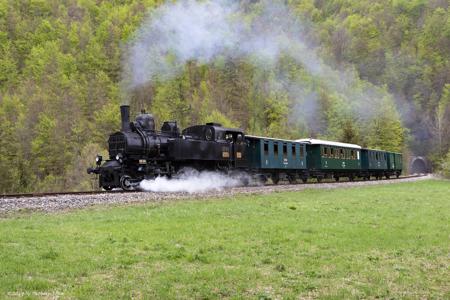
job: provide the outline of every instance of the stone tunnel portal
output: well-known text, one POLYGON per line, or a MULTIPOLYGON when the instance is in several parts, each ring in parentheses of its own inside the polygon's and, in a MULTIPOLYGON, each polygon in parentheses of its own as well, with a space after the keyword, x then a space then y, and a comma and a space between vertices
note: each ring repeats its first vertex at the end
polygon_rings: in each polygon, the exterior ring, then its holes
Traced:
POLYGON ((423 174, 430 173, 431 169, 430 171, 429 165, 426 159, 422 157, 418 156, 420 157, 415 157, 411 160, 410 169, 410 173, 413 174, 423 174))

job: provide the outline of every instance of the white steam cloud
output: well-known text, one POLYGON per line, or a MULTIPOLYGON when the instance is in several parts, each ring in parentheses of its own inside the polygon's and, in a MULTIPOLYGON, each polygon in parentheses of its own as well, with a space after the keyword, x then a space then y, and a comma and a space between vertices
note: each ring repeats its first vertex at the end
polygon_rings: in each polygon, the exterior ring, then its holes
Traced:
POLYGON ((302 25, 297 18, 292 15, 288 7, 283 4, 264 1, 257 3, 259 15, 252 15, 248 14, 245 6, 240 6, 239 2, 216 0, 201 2, 191 0, 184 0, 174 3, 169 2, 159 7, 149 15, 129 45, 125 64, 129 77, 126 77, 128 87, 132 88, 157 78, 169 78, 178 74, 184 64, 190 60, 196 60, 203 63, 209 63, 222 56, 237 58, 247 57, 260 67, 272 67, 278 60, 282 54, 287 54, 294 58, 305 67, 314 75, 324 75, 328 71, 315 52, 308 47, 303 39, 304 34, 302 25))
POLYGON ((191 169, 185 169, 175 178, 169 179, 165 177, 158 177, 152 180, 143 180, 140 184, 140 188, 145 191, 156 192, 177 192, 198 193, 202 193, 214 190, 219 191, 228 188, 240 186, 251 182, 251 178, 249 175, 242 173, 231 175, 229 175, 217 172, 205 171, 201 172, 191 169))
MULTIPOLYGON (((281 57, 289 57, 315 77, 331 91, 339 95, 358 119, 369 120, 381 104, 380 100, 387 95, 383 90, 368 84, 361 85, 358 79, 358 75, 353 69, 336 70, 325 63, 318 55, 318 51, 307 42, 308 26, 292 13, 292 9, 282 2, 264 0, 256 3, 244 4, 236 1, 218 0, 202 1, 182 0, 175 2, 167 2, 151 12, 126 48, 123 84, 127 91, 156 80, 167 80, 180 73, 187 62, 193 60, 202 63, 212 63, 219 58, 244 59, 263 69, 272 70, 281 57)), ((290 79, 288 74, 278 74, 276 79, 277 85, 271 88, 287 91, 296 104, 294 111, 308 110, 308 122, 317 130, 321 124, 313 124, 317 119, 314 114, 320 109, 313 100, 316 96, 304 90, 304 83, 290 79)))

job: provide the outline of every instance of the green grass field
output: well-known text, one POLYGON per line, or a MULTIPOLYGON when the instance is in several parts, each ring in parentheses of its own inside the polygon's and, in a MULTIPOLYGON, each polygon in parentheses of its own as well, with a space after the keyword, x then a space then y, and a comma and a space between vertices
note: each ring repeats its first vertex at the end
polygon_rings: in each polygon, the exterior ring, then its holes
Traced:
POLYGON ((55 214, 29 213, 0 219, 0 298, 88 298, 93 299, 138 298, 254 298, 264 299, 273 298, 449 298, 450 210, 450 181, 428 181, 332 190, 312 190, 220 199, 179 201, 171 203, 105 207, 55 214))

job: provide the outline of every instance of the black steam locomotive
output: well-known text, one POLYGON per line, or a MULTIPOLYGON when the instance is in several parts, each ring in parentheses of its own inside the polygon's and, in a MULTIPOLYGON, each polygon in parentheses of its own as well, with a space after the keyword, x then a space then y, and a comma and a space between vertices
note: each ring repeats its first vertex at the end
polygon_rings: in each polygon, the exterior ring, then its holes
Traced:
POLYGON ((160 176, 166 176, 170 178, 186 167, 202 170, 214 170, 230 173, 243 171, 264 182, 269 179, 276 184, 282 178, 292 183, 299 179, 305 182, 311 177, 320 182, 323 178, 333 178, 337 181, 344 176, 353 181, 357 177, 367 180, 374 176, 377 180, 383 177, 398 176, 402 173, 402 154, 378 150, 365 149, 358 145, 313 139, 289 140, 245 135, 242 130, 223 127, 215 122, 189 127, 180 132, 175 122, 164 122, 160 131, 155 131, 155 123, 152 115, 142 112, 133 123, 129 121, 129 106, 121 106, 122 130, 109 136, 109 159, 102 164, 102 156, 97 156, 96 160, 97 168, 88 168, 88 173, 99 174, 99 185, 106 190, 120 187, 125 190, 132 190, 144 179, 150 179, 160 176))
POLYGON ((106 190, 110 190, 114 188, 119 187, 125 190, 130 190, 137 186, 142 179, 150 179, 160 176, 166 176, 170 178, 185 166, 199 170, 220 170, 225 172, 246 166, 243 160, 243 154, 245 150, 244 133, 238 129, 225 128, 216 123, 210 123, 189 127, 180 132, 176 122, 170 121, 164 122, 160 131, 156 131, 153 115, 143 112, 138 115, 133 123, 129 121, 129 106, 123 105, 121 109, 122 130, 109 136, 109 158, 103 165, 101 156, 96 157, 96 168, 88 168, 88 174, 99 174, 99 185, 106 190))

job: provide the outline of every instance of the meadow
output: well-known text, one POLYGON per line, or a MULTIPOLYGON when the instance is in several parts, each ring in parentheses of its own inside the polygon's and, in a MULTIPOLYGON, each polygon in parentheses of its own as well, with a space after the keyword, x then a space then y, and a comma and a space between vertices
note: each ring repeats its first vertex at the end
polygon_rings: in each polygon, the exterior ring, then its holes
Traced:
POLYGON ((311 298, 329 299, 344 298, 449 298, 450 208, 450 181, 427 180, 418 182, 329 190, 309 190, 203 200, 191 200, 110 207, 100 206, 88 209, 50 214, 28 212, 0 218, 0 298, 46 298, 114 299, 119 298, 148 299, 212 299, 219 298, 286 299, 311 298))

